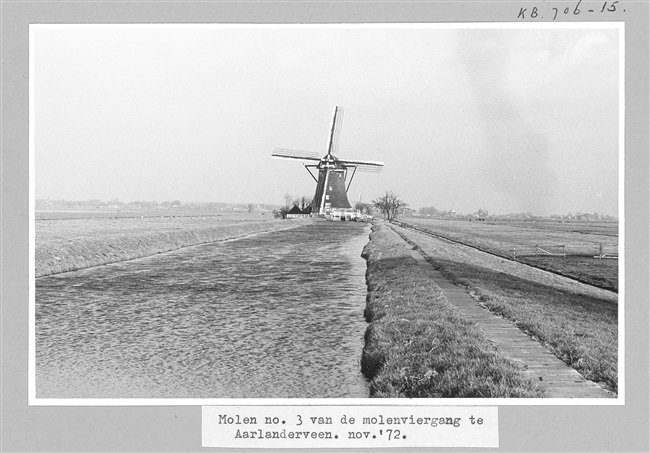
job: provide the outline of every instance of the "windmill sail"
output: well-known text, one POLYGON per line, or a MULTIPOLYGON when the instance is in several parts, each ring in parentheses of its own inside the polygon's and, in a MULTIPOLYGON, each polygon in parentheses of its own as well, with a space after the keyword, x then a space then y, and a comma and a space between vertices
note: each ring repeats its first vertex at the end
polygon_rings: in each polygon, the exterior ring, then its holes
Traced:
POLYGON ((304 160, 321 161, 318 153, 314 152, 297 150, 280 148, 275 148, 273 154, 272 152, 272 157, 290 159, 304 160))
POLYGON ((358 171, 373 172, 381 172, 384 166, 383 162, 374 161, 358 160, 338 159, 341 164, 346 167, 355 167, 358 171))
POLYGON ((306 161, 305 166, 317 183, 311 206, 313 215, 327 215, 334 212, 351 211, 352 209, 347 196, 347 192, 357 170, 368 172, 380 172, 384 164, 378 161, 343 159, 336 157, 341 129, 341 121, 343 113, 343 109, 337 106, 333 109, 332 120, 329 131, 326 156, 318 159, 317 154, 308 152, 281 148, 276 148, 271 157, 306 161), (318 178, 312 174, 310 168, 318 169, 318 178), (348 174, 351 169, 352 172, 348 180, 348 174))
POLYGON ((334 110, 332 122, 332 135, 330 141, 328 145, 328 153, 336 155, 338 151, 340 139, 341 134, 344 111, 342 107, 335 107, 334 110))

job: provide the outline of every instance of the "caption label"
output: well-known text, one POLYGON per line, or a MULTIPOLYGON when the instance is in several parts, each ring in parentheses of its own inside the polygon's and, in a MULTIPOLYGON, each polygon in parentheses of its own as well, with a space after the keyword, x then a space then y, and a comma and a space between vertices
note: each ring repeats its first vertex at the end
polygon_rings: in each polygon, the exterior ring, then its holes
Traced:
POLYGON ((498 447, 498 407, 429 407, 425 406, 405 407, 379 406, 202 406, 202 447, 248 448, 305 448, 444 447, 498 447))

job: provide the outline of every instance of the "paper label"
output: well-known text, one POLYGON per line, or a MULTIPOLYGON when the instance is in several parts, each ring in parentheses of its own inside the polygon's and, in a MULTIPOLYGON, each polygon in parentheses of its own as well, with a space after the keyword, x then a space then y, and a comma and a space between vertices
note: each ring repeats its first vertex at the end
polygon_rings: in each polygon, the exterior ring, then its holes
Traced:
POLYGON ((394 448, 417 447, 498 447, 498 407, 383 406, 202 406, 202 447, 248 448, 394 448))

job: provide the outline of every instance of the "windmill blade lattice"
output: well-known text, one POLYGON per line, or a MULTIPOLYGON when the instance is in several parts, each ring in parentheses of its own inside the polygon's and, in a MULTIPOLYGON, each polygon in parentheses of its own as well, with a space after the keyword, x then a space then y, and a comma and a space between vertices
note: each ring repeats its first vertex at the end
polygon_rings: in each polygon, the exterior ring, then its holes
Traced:
POLYGON ((383 167, 360 165, 356 165, 357 171, 371 173, 378 173, 382 172, 383 167))
POLYGON ((344 159, 338 159, 340 163, 347 167, 356 167, 358 171, 378 173, 382 171, 384 165, 383 162, 362 160, 344 159))
POLYGON ((272 157, 281 158, 320 161, 320 155, 315 152, 282 148, 275 148, 272 153, 272 157))
POLYGON ((342 123, 344 114, 344 109, 341 107, 337 107, 336 120, 334 127, 331 149, 331 153, 338 156, 339 145, 342 127, 342 123))

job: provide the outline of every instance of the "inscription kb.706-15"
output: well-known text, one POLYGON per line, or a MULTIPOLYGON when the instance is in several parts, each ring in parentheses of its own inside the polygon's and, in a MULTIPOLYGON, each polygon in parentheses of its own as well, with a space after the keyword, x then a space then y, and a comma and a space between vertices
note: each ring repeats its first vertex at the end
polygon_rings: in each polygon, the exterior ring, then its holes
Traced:
POLYGON ((575 5, 569 6, 553 6, 546 4, 542 6, 520 7, 518 12, 517 19, 523 20, 528 19, 545 19, 554 21, 565 17, 568 19, 576 19, 576 16, 601 15, 606 14, 610 16, 614 13, 618 13, 625 12, 619 1, 604 1, 590 2, 579 0, 575 5))

